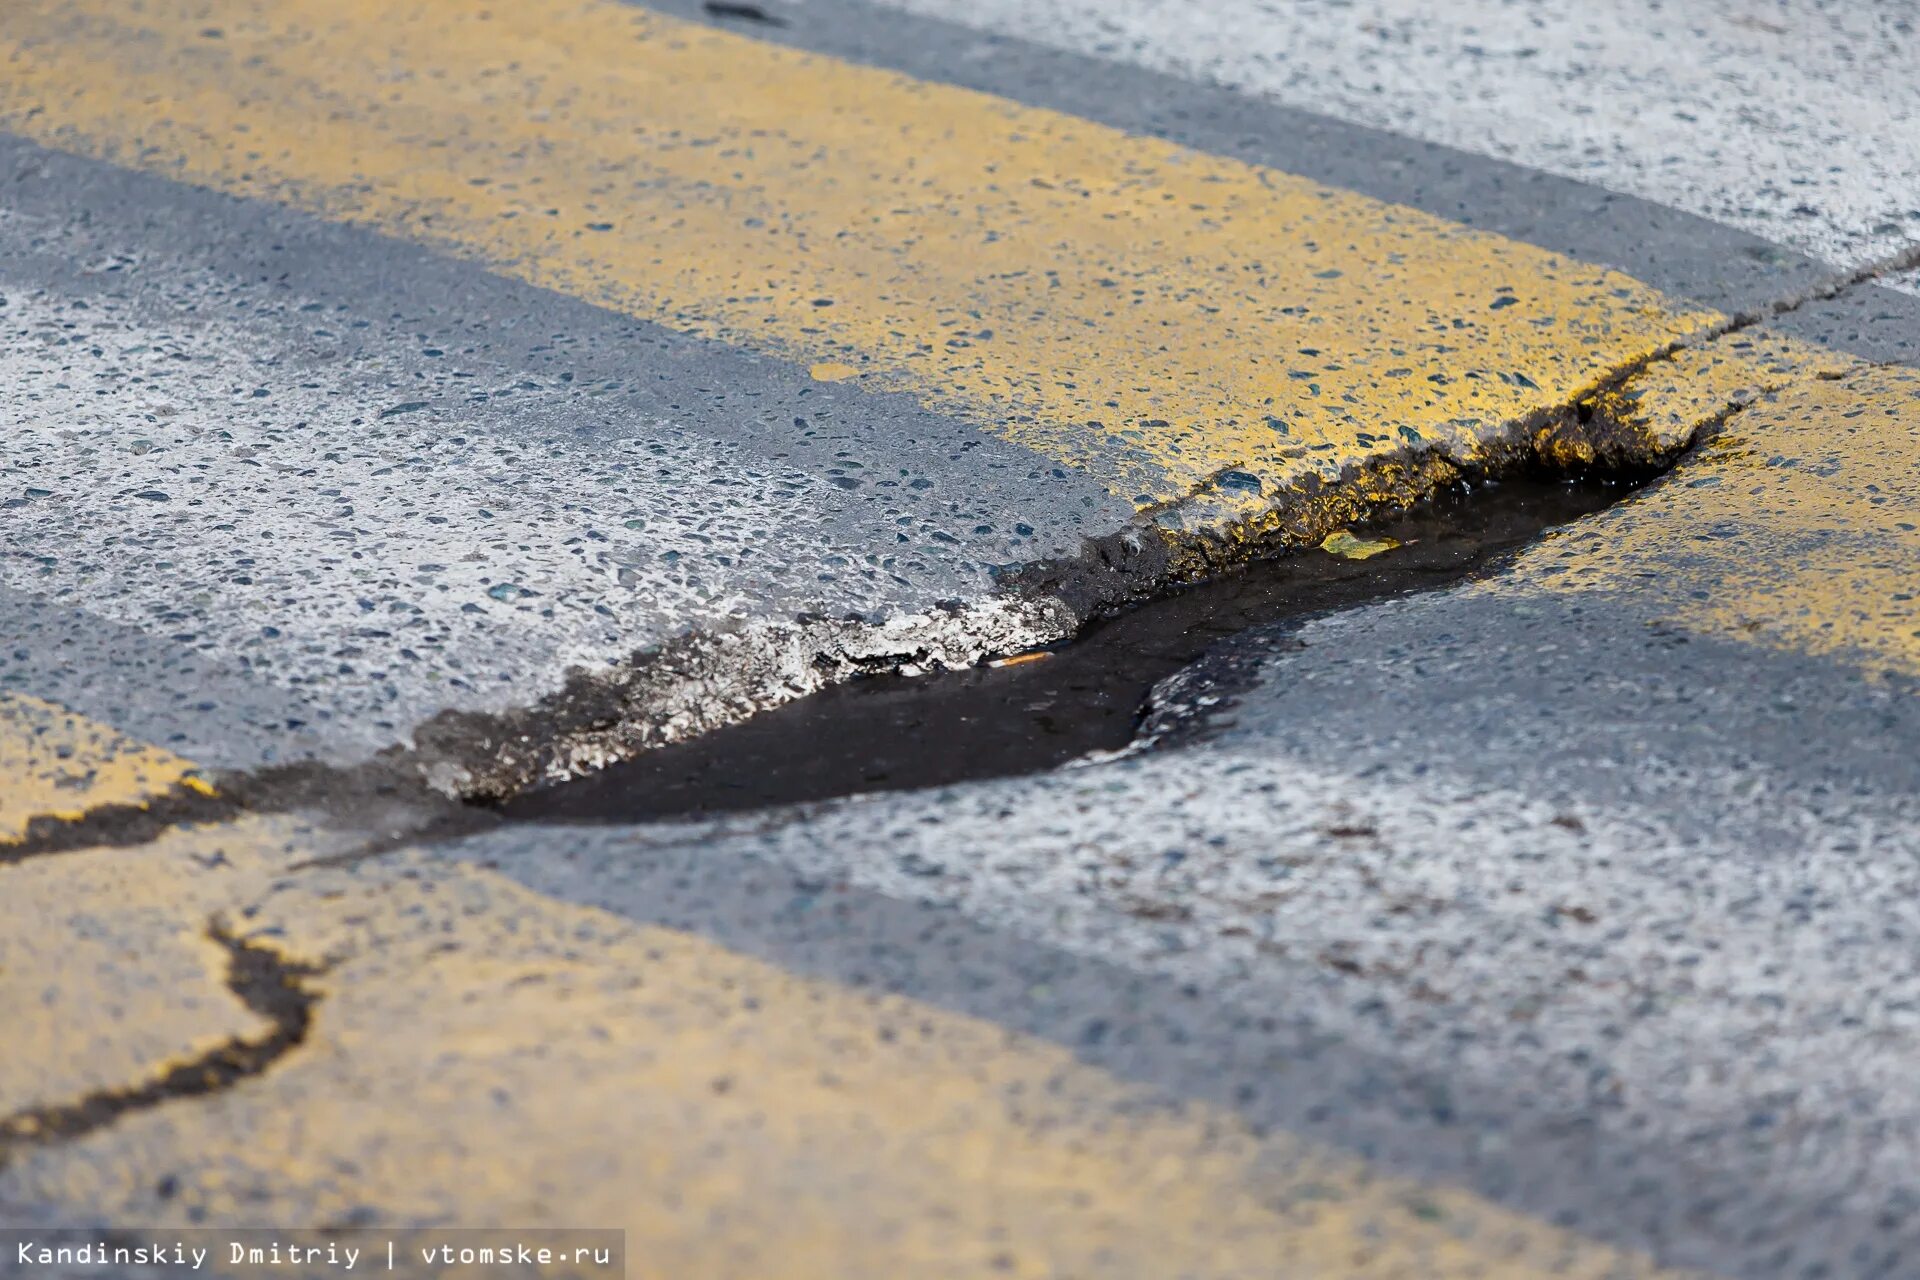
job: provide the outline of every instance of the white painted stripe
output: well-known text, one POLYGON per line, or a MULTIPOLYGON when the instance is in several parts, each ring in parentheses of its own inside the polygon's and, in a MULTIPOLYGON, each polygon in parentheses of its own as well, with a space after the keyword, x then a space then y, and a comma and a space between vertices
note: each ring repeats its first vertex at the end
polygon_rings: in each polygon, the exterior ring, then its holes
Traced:
MULTIPOLYGON (((1620 1131, 1684 1140, 1702 1169, 1751 1168, 1747 1117, 1770 1099, 1794 1098, 1808 1127, 1854 1103, 1892 1126, 1920 1121, 1910 1079, 1915 1045, 1909 1012, 1920 993, 1907 956, 1920 920, 1912 883, 1920 826, 1913 805, 1872 803, 1812 817, 1787 777, 1699 770, 1689 778, 1689 803, 1723 813, 1775 796, 1766 812, 1802 828, 1793 846, 1758 857, 1738 833, 1705 842, 1679 832, 1657 812, 1544 800, 1521 778, 1512 789, 1467 783, 1415 756, 1404 769, 1354 769, 1242 740, 1112 760, 1029 778, 854 800, 771 824, 764 814, 701 825, 640 827, 603 835, 558 828, 485 836, 473 856, 526 865, 538 856, 542 890, 595 902, 618 894, 624 868, 689 847, 708 865, 761 857, 818 879, 953 908, 1000 931, 1200 988, 1226 1004, 1286 1017, 1385 1062, 1446 1063, 1455 1078, 1510 1092, 1530 1111, 1578 1116, 1600 1099, 1620 1131), (1817 927, 1798 916, 1807 900, 1818 899, 1817 927)), ((1768 1192, 1821 1197, 1837 1175, 1827 1153, 1775 1164, 1768 1192)))
MULTIPOLYGON (((77 300, 15 292, 0 299, 0 431, 7 441, 0 585, 87 612, 293 693, 336 759, 394 743, 437 711, 523 707, 560 685, 569 667, 595 669, 676 635, 793 617, 806 610, 870 610, 906 620, 952 594, 965 571, 940 559, 925 520, 902 516, 899 541, 879 548, 832 524, 845 505, 820 471, 768 463, 764 453, 610 408, 595 419, 545 408, 536 387, 486 369, 452 395, 419 371, 436 360, 363 349, 333 364, 277 352, 269 330, 200 319, 162 328, 109 297, 77 300), (490 411, 481 392, 507 399, 490 411)), ((184 726, 196 759, 219 766, 256 763, 224 755, 222 708, 207 705, 204 725, 184 726)), ((791 696, 821 680, 797 650, 764 678, 791 696)), ((1008 616, 1009 634, 985 641, 1016 648, 1055 637, 1008 616)), ((142 656, 118 653, 73 659, 129 663, 142 656)), ((741 691, 710 688, 716 705, 741 691)), ((942 651, 924 635, 905 646, 942 651)))
POLYGON ((1683 4, 1654 0, 1219 0, 1200 7, 1185 0, 880 0, 893 7, 1231 87, 1294 106, 1586 181, 1730 224, 1819 258, 1852 267, 1920 239, 1920 21, 1911 5, 1854 5, 1824 0, 1715 0, 1683 4))

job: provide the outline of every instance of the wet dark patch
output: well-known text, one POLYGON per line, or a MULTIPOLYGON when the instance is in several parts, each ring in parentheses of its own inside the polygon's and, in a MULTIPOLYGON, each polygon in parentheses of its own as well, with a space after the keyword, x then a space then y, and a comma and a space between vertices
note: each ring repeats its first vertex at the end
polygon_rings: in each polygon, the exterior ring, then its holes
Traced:
POLYGON ((318 997, 305 984, 319 969, 287 960, 271 949, 238 937, 217 922, 209 927, 207 937, 229 953, 227 986, 247 1008, 268 1021, 269 1029, 255 1038, 234 1037, 209 1052, 138 1085, 95 1092, 73 1102, 33 1109, 0 1119, 0 1169, 21 1149, 73 1140, 109 1126, 124 1115, 156 1106, 170 1099, 212 1094, 265 1071, 305 1040, 318 997))
POLYGON ((1548 528, 1617 502, 1634 484, 1513 479, 1443 492, 1403 516, 1371 527, 1370 534, 1399 539, 1401 548, 1368 560, 1350 562, 1313 549, 1253 565, 1107 618, 1036 660, 910 678, 887 674, 855 679, 692 740, 658 748, 575 781, 528 791, 508 800, 499 811, 510 820, 593 823, 645 821, 760 808, 867 792, 920 788, 1045 770, 1089 753, 1127 745, 1155 683, 1200 659, 1214 645, 1241 632, 1411 592, 1450 585, 1487 568, 1548 528))

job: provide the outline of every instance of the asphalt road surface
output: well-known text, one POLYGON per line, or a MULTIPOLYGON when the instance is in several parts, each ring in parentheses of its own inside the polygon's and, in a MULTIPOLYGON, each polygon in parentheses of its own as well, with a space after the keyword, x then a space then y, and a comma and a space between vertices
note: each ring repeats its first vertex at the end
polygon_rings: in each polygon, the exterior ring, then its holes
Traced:
MULTIPOLYGON (((0 20, 0 1228, 600 1228, 623 1231, 629 1277, 1911 1277, 1920 1253, 1920 19, 1894 3, 1361 1, 907 0, 701 5, 674 0, 8 0, 0 20)), ((103 1275, 47 1268, 6 1251, 0 1276, 103 1275)))

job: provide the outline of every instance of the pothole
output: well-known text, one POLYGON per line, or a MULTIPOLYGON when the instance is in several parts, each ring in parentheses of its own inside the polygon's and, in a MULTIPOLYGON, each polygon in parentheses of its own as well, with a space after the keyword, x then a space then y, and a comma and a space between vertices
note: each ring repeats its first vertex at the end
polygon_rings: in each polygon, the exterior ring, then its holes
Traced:
POLYGON ((1198 660, 1217 642, 1250 629, 1460 582, 1550 528, 1610 505, 1644 482, 1643 478, 1605 481, 1514 478, 1443 491, 1400 517, 1369 527, 1369 536, 1398 539, 1399 549, 1365 560, 1346 560, 1314 549, 1263 561, 1095 622, 1073 640, 1023 660, 913 677, 885 674, 857 678, 684 742, 659 747, 575 780, 524 791, 498 807, 507 821, 629 823, 758 809, 869 792, 914 789, 1043 771, 1083 756, 1128 745, 1154 684, 1198 660))

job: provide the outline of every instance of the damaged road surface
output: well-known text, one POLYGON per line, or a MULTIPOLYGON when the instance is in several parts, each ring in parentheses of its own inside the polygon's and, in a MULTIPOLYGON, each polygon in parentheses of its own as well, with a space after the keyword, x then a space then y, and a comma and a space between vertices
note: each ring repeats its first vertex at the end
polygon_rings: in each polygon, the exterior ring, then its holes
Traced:
POLYGON ((1912 43, 1866 20, 1708 13, 1624 21, 1604 40, 1549 5, 1507 58, 1475 0, 1433 14, 1298 7, 1282 45, 1246 4, 1154 25, 1165 5, 1095 0, 952 13, 944 3, 408 0, 14 0, 0 18, 0 817, 0 1226, 563 1226, 625 1230, 634 1276, 1906 1277, 1920 1257, 1912 1009, 1920 677, 1920 252, 1900 138, 1853 146, 1855 77, 1900 109, 1912 43), (1534 131, 1475 124, 1484 65, 1556 76, 1568 61, 1644 104, 1584 112, 1542 89, 1534 131), (1763 147, 1770 76, 1632 78, 1652 41, 1810 84, 1763 147), (1464 88, 1440 101, 1391 69, 1429 44, 1464 88))
POLYGON ((8 14, 9 74, 0 107, 13 172, 4 363, 18 492, 3 572, 20 638, 9 679, 214 769, 356 759, 418 743, 417 769, 440 790, 489 795, 584 771, 867 670, 963 665, 1060 640, 1107 603, 1410 503, 1466 474, 1510 469, 1581 442, 1533 438, 1584 397, 1730 317, 1622 273, 1298 177, 1057 114, 784 49, 615 3, 490 10, 451 3, 379 19, 380 38, 433 75, 395 80, 364 60, 357 30, 286 2, 239 0, 216 16, 186 3, 122 15, 32 4, 8 14), (291 106, 309 75, 328 81, 340 107, 321 122, 291 106), (486 73, 493 48, 538 49, 511 87, 486 73), (1053 585, 1002 588, 1025 565, 1062 566, 1053 585), (131 539, 152 571, 102 572, 131 539), (440 80, 477 85, 478 103, 433 97, 440 80), (868 208, 859 237, 821 236, 868 208), (528 118, 526 85, 553 102, 528 118))
POLYGON ((1093 623, 1071 642, 962 670, 912 676, 890 673, 856 679, 681 743, 654 748, 569 783, 526 791, 499 807, 508 821, 638 821, 723 812, 1036 772, 1132 745, 1154 688, 1241 632, 1410 592, 1439 589, 1485 569, 1546 529, 1616 501, 1630 490, 1626 483, 1574 483, 1518 477, 1474 490, 1445 490, 1370 533, 1371 545, 1396 552, 1385 561, 1316 551, 1256 562, 1093 623))

